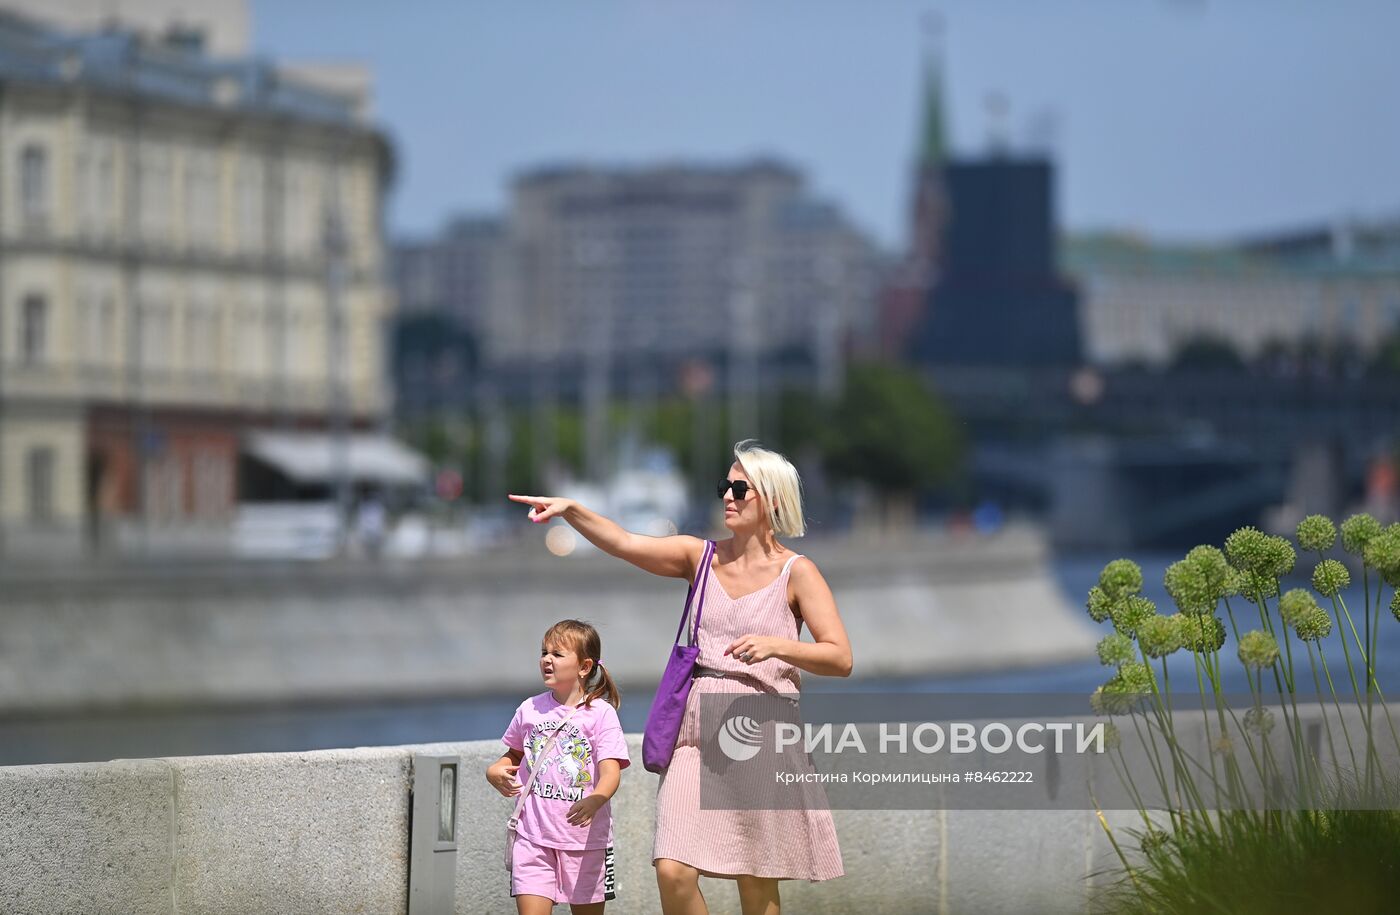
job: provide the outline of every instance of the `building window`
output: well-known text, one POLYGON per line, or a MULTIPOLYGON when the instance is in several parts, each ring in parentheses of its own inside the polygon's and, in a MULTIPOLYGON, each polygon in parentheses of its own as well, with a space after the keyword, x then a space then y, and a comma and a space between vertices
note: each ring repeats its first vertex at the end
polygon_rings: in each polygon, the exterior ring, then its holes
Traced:
POLYGON ((38 295, 29 295, 23 300, 21 318, 20 340, 21 350, 21 362, 25 365, 36 365, 44 361, 46 342, 47 305, 43 297, 38 295))
POLYGON ((22 150, 20 158, 20 195, 23 218, 28 223, 41 223, 46 220, 48 213, 48 172, 46 152, 38 145, 28 145, 22 150))
POLYGON ((28 507, 29 521, 37 523, 44 523, 53 520, 54 473, 55 453, 51 447, 36 447, 29 450, 26 458, 28 507))

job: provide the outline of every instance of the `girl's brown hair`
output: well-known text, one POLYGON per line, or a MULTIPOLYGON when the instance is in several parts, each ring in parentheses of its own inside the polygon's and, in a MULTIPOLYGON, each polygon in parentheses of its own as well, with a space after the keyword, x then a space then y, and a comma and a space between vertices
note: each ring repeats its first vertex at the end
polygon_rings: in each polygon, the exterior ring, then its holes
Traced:
POLYGON ((613 680, 601 663, 601 639, 596 629, 587 622, 568 618, 556 623, 547 630, 542 639, 544 646, 566 646, 574 652, 581 662, 586 659, 593 661, 593 667, 584 681, 585 696, 584 701, 585 707, 590 707, 593 700, 601 697, 616 709, 620 707, 620 694, 613 680))

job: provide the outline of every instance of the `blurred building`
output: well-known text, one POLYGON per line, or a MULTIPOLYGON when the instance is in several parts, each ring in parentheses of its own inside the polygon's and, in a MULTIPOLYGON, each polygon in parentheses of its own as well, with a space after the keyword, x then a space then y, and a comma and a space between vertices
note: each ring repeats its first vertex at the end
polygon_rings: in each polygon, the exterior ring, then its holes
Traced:
MULTIPOLYGON (((210 56, 197 29, 145 33, 113 28, 94 33, 70 33, 0 13, 0 403, 0 512, 10 553, 29 543, 75 548, 84 538, 225 526, 239 496, 239 462, 253 430, 325 429, 368 424, 386 410, 380 328, 390 300, 383 282, 382 201, 392 162, 386 138, 364 118, 369 104, 352 79, 299 80, 263 61, 210 56)), ((278 448, 243 455, 276 463, 278 448)))
POLYGON ((414 241, 401 241, 394 246, 392 260, 393 283, 397 292, 398 314, 406 318, 430 315, 447 319, 463 330, 479 336, 492 304, 507 296, 508 249, 505 223, 494 216, 455 218, 438 237, 414 241))
POLYGON ((995 155, 985 159, 951 162, 942 171, 950 216, 941 251, 939 272, 927 298, 927 310, 909 341, 908 356, 923 364, 1023 367, 1075 365, 1081 356, 1076 290, 1057 274, 1056 235, 1053 205, 1053 167, 1048 160, 1036 157, 995 155))
POLYGON ((564 397, 577 393, 587 370, 624 383, 645 374, 650 391, 677 388, 686 359, 702 359, 723 367, 751 356, 765 372, 779 360, 815 373, 839 371, 848 336, 873 324, 873 299, 882 263, 873 243, 833 205, 811 196, 799 171, 778 162, 756 161, 729 166, 671 165, 629 168, 557 167, 525 172, 514 182, 511 209, 502 222, 483 217, 454 222, 438 238, 397 245, 394 272, 404 312, 447 314, 479 339, 481 358, 498 390, 524 392, 545 373, 564 397))
POLYGON ((1158 244, 1126 236, 1101 235, 1070 238, 1064 249, 1065 269, 1078 278, 1083 290, 1082 317, 1087 359, 1099 365, 1132 364, 1166 366, 1187 343, 1205 339, 1230 345, 1247 361, 1272 348, 1294 346, 1310 341, 1327 345, 1344 345, 1365 356, 1400 324, 1400 229, 1385 226, 1349 227, 1344 224, 1228 245, 1194 246, 1158 244))

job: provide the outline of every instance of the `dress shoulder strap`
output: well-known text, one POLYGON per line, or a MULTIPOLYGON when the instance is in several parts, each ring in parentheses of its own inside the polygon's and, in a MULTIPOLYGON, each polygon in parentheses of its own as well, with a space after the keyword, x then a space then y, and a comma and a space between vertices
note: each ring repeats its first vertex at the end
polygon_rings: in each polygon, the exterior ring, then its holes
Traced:
POLYGON ((803 558, 803 554, 795 554, 787 560, 782 570, 781 575, 788 575, 793 564, 798 558, 803 558))

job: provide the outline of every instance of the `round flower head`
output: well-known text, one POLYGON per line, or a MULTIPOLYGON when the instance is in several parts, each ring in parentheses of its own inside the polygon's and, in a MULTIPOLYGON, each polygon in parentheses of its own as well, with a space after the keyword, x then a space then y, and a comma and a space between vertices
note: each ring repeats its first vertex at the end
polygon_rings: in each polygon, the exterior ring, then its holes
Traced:
POLYGON ((1104 737, 1103 744, 1106 749, 1113 749, 1121 746, 1122 742, 1121 733, 1114 722, 1109 722, 1103 723, 1104 733, 1104 737))
POLYGON ((1270 666, 1278 659, 1279 649, 1275 638, 1262 630, 1253 630, 1244 634, 1240 638, 1238 648, 1238 657, 1245 666, 1261 668, 1270 666))
POLYGON ((1111 616, 1113 602, 1099 586, 1094 586, 1089 589, 1086 607, 1091 618, 1096 622, 1103 622, 1111 616))
POLYGON ((1090 706, 1096 714, 1129 714, 1145 699, 1145 693, 1150 691, 1151 671, 1139 662, 1130 662, 1122 666, 1119 672, 1094 691, 1090 698, 1090 706), (1146 672, 1146 688, 1137 688, 1145 681, 1142 673, 1130 673, 1131 681, 1123 679, 1122 671, 1128 668, 1140 668, 1146 672))
POLYGON ((1267 558, 1267 569, 1261 570, 1276 577, 1281 577, 1291 572, 1296 564, 1296 552, 1292 544, 1285 538, 1281 536, 1272 536, 1267 539, 1265 550, 1267 558))
POLYGON ((1363 557, 1366 564, 1378 570, 1388 585, 1395 586, 1400 583, 1400 526, 1392 525, 1373 535, 1363 549, 1363 557))
POLYGON ((1156 606, 1151 600, 1134 595, 1127 595, 1114 603, 1111 609, 1112 620, 1116 630, 1121 633, 1130 636, 1136 635, 1138 625, 1144 620, 1156 613, 1156 606))
POLYGON ((1237 530, 1225 540, 1225 552, 1231 564, 1242 571, 1265 571, 1269 562, 1268 535, 1253 527, 1245 527, 1237 530))
POLYGON ((1317 606, 1316 602, 1311 592, 1302 588, 1294 588, 1283 594, 1278 603, 1279 613, 1285 624, 1292 626, 1296 626, 1297 621, 1317 606))
POLYGON ((1118 681, 1124 693, 1145 694, 1153 692, 1155 677, 1152 669, 1142 662, 1128 662, 1121 666, 1114 680, 1118 681))
POLYGON ((1350 583, 1349 571, 1343 563, 1334 559, 1323 559, 1316 565, 1312 578, 1313 587, 1323 596, 1332 597, 1348 587, 1350 583))
POLYGON ((1137 594, 1141 590, 1143 579, 1140 567, 1133 561, 1121 558, 1108 563, 1101 572, 1099 586, 1108 597, 1115 600, 1124 596, 1137 594))
POLYGON ((1132 660, 1134 656, 1133 644, 1131 638, 1121 633, 1115 632, 1104 637, 1097 645, 1097 652, 1102 665, 1117 666, 1132 660))
POLYGON ((1246 711, 1243 721, 1244 728, 1253 733, 1266 736, 1272 731, 1274 724, 1274 716, 1270 710, 1260 707, 1252 707, 1246 711))
POLYGON ((1171 564, 1166 570, 1164 576, 1164 586, 1181 612, 1197 614, 1213 612, 1220 596, 1219 589, 1213 586, 1200 567, 1188 558, 1171 564))
POLYGON ((1226 540, 1225 551, 1234 566, 1244 572, 1276 577, 1287 574, 1293 567, 1296 557, 1293 547, 1285 538, 1269 536, 1251 526, 1234 531, 1226 540))
POLYGON ((1374 517, 1366 513, 1359 513, 1348 518, 1341 525, 1341 535, 1344 550, 1354 554, 1360 554, 1371 539, 1381 531, 1381 525, 1374 517))
POLYGON ((1190 651, 1200 654, 1218 651, 1225 643, 1226 631, 1223 622, 1216 616, 1196 615, 1187 617, 1182 626, 1183 645, 1190 651))
POLYGON ((1257 604, 1268 598, 1275 596, 1279 593, 1277 578, 1272 575, 1252 571, 1242 572, 1241 592, 1246 599, 1257 604))
POLYGON ((1337 535, 1335 526, 1331 520, 1325 516, 1314 514, 1303 519, 1299 524, 1296 531, 1299 546, 1305 550, 1315 552, 1324 552, 1332 547, 1335 543, 1337 535))
POLYGON ((1152 658, 1161 658, 1169 655, 1182 648, 1182 639, 1180 629, 1177 622, 1179 617, 1168 617, 1154 614, 1141 621, 1137 627, 1137 638, 1144 654, 1152 658))
POLYGON ((1316 606, 1298 619, 1295 625, 1295 629, 1300 639, 1304 641, 1318 641, 1325 638, 1330 634, 1332 627, 1332 620, 1328 613, 1320 607, 1316 606))

